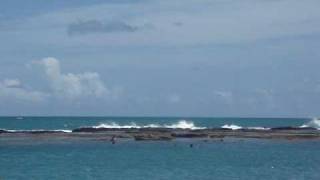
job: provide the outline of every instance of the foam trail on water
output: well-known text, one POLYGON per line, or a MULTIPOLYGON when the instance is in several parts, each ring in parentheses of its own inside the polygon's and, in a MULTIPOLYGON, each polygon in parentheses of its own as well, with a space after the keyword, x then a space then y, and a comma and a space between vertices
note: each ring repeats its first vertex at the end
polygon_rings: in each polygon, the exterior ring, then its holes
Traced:
POLYGON ((184 129, 205 129, 205 127, 198 127, 191 121, 181 120, 176 123, 172 124, 163 124, 165 125, 154 124, 142 125, 140 126, 133 122, 127 125, 120 125, 114 122, 108 123, 104 123, 97 126, 93 126, 93 128, 113 128, 117 129, 126 128, 168 128, 177 129, 175 128, 184 129))
POLYGON ((299 127, 303 128, 308 127, 315 128, 319 130, 320 130, 320 119, 316 118, 313 118, 312 120, 306 123, 299 127))

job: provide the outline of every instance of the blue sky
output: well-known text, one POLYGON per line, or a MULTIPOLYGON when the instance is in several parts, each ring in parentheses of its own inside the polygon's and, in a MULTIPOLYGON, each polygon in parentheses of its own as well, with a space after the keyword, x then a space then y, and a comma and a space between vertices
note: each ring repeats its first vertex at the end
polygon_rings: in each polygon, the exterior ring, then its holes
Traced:
POLYGON ((0 6, 0 115, 105 115, 140 116, 200 116, 311 117, 320 115, 320 15, 319 10, 320 4, 319 0, 242 0, 179 0, 92 0, 49 1, 33 0, 28 1, 2 0, 0 6))

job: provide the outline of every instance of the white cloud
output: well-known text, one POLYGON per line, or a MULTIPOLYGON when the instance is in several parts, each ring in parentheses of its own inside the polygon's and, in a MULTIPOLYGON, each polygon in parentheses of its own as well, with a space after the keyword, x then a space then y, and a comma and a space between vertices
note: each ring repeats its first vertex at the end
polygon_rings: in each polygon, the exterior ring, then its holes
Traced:
POLYGON ((6 79, 2 81, 0 81, 0 98, 5 98, 9 99, 26 101, 39 102, 44 101, 49 95, 45 93, 38 91, 29 90, 23 87, 18 79, 6 79))
POLYGON ((97 97, 102 98, 106 97, 117 98, 119 95, 119 89, 112 90, 112 93, 108 90, 100 78, 99 74, 95 72, 87 72, 79 74, 68 73, 64 74, 61 71, 59 62, 56 58, 49 57, 36 62, 36 63, 41 65, 44 69, 51 88, 52 88, 52 92, 44 92, 32 89, 27 86, 24 86, 22 82, 18 79, 6 79, 0 80, 0 100, 20 101, 37 102, 42 102, 50 98, 64 98, 73 100, 74 99, 86 97, 97 97))
POLYGON ((64 74, 61 72, 59 60, 52 57, 48 57, 41 60, 39 63, 43 65, 45 69, 46 74, 50 82, 51 87, 55 94, 59 97, 74 99, 77 98, 90 96, 99 97, 103 97, 109 94, 109 92, 100 78, 99 74, 95 72, 86 72, 81 74, 77 74, 69 73, 64 74))

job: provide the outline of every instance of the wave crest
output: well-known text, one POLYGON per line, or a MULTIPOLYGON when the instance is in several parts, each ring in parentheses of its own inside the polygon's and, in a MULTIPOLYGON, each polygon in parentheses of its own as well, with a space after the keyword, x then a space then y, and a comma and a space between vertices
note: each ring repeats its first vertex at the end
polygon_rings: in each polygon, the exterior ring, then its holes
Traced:
POLYGON ((313 118, 312 120, 306 123, 301 126, 299 126, 303 128, 308 127, 315 128, 319 130, 320 130, 320 119, 316 118, 313 118))
POLYGON ((195 125, 192 121, 181 120, 176 123, 172 124, 166 124, 162 125, 156 124, 140 125, 140 126, 133 122, 127 125, 120 125, 114 122, 108 123, 104 123, 97 126, 93 126, 93 128, 112 128, 116 129, 127 128, 164 128, 181 129, 205 129, 205 127, 199 127, 195 125))
POLYGON ((242 127, 234 124, 229 124, 231 125, 227 124, 225 125, 224 125, 220 128, 229 129, 235 130, 242 129, 242 127))
POLYGON ((226 124, 222 126, 221 127, 221 128, 235 130, 243 129, 258 130, 270 130, 270 128, 262 127, 244 127, 233 124, 226 124))

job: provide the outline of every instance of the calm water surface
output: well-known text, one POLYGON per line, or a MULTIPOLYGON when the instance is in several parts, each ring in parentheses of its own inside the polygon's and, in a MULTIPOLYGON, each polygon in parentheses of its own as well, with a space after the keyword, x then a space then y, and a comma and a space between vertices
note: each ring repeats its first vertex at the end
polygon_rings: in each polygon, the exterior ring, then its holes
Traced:
MULTIPOLYGON (((223 142, 218 141, 188 140, 184 139, 167 142, 137 142, 129 140, 120 140, 115 146, 106 141, 88 141, 70 140, 66 141, 48 140, 42 140, 34 141, 29 139, 17 141, 0 138, 0 179, 31 179, 35 180, 52 179, 137 179, 202 179, 304 179, 320 179, 320 141, 311 140, 307 141, 261 140, 248 139, 244 140, 227 139, 223 142), (193 148, 188 147, 192 142, 193 148)), ((181 118, 108 118, 96 117, 69 118, 65 117, 35 118, 30 117, 21 119, 1 117, 0 122, 0 129, 70 129, 81 126, 97 125, 101 123, 117 122, 119 125, 134 122, 141 124, 156 123, 175 123, 181 118)), ((196 125, 213 127, 231 123, 243 126, 271 126, 290 125, 299 126, 309 120, 305 119, 275 119, 201 118, 190 118, 196 125)))

